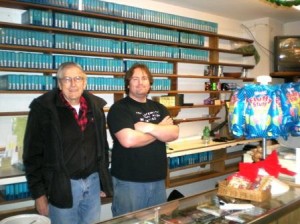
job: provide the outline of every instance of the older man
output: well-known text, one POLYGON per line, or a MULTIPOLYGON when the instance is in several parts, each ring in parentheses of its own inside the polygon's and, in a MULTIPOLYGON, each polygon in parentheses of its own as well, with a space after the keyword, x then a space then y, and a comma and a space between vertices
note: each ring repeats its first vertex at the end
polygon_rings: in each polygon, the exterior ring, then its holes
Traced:
POLYGON ((100 220, 100 185, 107 195, 112 195, 112 189, 110 175, 108 169, 108 147, 106 135, 105 120, 103 108, 106 103, 104 100, 85 91, 87 81, 87 77, 80 65, 72 62, 62 63, 57 72, 58 89, 52 90, 33 100, 30 106, 30 111, 24 141, 24 151, 23 158, 26 176, 31 194, 35 202, 36 208, 39 213, 50 217, 52 224, 87 224, 96 222, 100 220))

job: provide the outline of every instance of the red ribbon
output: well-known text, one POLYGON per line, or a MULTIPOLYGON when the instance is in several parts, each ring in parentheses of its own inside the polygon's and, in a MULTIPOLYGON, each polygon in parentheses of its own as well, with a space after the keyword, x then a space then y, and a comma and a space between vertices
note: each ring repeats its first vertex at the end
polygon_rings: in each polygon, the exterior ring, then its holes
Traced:
POLYGON ((296 175, 296 173, 287 169, 282 167, 279 163, 279 161, 277 153, 274 149, 270 155, 265 158, 267 159, 254 163, 240 163, 239 166, 239 170, 238 174, 247 178, 251 181, 253 181, 257 178, 259 169, 263 168, 268 174, 277 178, 279 174, 280 173, 292 176, 296 175))

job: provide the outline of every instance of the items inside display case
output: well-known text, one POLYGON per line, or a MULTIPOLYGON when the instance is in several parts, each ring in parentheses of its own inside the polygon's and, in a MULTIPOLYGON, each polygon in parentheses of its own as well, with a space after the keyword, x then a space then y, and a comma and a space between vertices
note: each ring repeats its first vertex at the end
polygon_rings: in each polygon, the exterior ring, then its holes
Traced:
POLYGON ((213 190, 186 197, 172 201, 153 207, 130 213, 101 222, 103 224, 176 224, 193 224, 197 223, 208 224, 227 224, 246 223, 261 224, 282 223, 296 223, 295 220, 300 220, 300 188, 291 186, 289 191, 281 195, 271 197, 270 199, 263 202, 251 202, 248 200, 235 199, 229 197, 217 196, 217 191, 213 190), (240 206, 240 208, 234 208, 233 210, 223 209, 224 204, 231 205, 240 206), (292 220, 292 222, 287 222, 287 220, 292 220), (248 206, 251 204, 251 208, 248 206))
POLYGON ((233 202, 230 198, 222 197, 215 195, 213 191, 208 191, 202 196, 193 196, 170 202, 157 207, 151 208, 134 213, 130 213, 102 223, 143 224, 193 224, 197 223, 208 224, 222 224, 243 223, 256 218, 263 214, 266 210, 258 205, 256 206, 251 204, 246 200, 241 200, 237 199, 233 202), (230 209, 227 207, 233 207, 230 209))

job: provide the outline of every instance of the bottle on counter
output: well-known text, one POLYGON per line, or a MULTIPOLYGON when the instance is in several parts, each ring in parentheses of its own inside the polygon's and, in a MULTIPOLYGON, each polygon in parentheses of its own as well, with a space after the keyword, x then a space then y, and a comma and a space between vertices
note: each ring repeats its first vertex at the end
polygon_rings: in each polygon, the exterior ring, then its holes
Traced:
POLYGON ((203 128, 203 133, 202 138, 203 144, 207 145, 210 141, 210 130, 208 126, 205 126, 204 130, 203 128))

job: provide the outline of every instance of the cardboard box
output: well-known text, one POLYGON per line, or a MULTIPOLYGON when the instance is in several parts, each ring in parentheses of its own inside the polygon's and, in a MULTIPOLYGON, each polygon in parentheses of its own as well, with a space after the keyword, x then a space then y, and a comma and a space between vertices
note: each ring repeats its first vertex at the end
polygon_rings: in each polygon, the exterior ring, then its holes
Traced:
POLYGON ((152 97, 152 99, 153 100, 162 104, 167 107, 171 107, 176 105, 176 101, 175 96, 156 96, 152 97))

